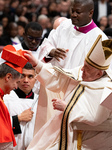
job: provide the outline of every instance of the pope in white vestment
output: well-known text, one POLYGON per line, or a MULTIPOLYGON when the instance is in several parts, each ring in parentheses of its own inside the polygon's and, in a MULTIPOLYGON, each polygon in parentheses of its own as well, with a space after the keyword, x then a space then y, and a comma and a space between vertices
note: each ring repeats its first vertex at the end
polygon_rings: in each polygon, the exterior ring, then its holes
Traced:
POLYGON ((68 70, 66 69, 65 71, 58 67, 54 67, 50 64, 42 64, 39 60, 36 67, 37 73, 37 79, 47 88, 55 92, 59 92, 60 90, 64 92, 64 96, 63 100, 68 103, 64 112, 57 110, 57 113, 39 130, 30 144, 27 150, 78 150, 112 150, 112 143, 111 145, 112 138, 112 114, 111 110, 110 110, 105 107, 100 105, 101 98, 105 91, 105 88, 112 89, 112 82, 111 84, 112 76, 112 70, 108 69, 110 62, 112 58, 111 53, 112 55, 112 50, 109 46, 112 44, 112 40, 108 40, 104 41, 102 47, 101 40, 101 35, 99 35, 90 50, 85 60, 87 61, 89 65, 100 70, 105 70, 102 75, 94 80, 96 81, 91 80, 87 81, 82 81, 84 74, 81 68, 83 67, 78 67, 74 69, 68 70), (96 56, 97 53, 97 58, 96 56))
MULTIPOLYGON (((112 143, 111 145, 112 137, 112 127, 110 127, 109 121, 112 117, 111 111, 104 107, 100 105, 100 102, 104 88, 107 87, 112 88, 112 83, 110 82, 112 78, 112 73, 111 71, 111 76, 109 78, 107 74, 101 79, 97 80, 93 82, 78 82, 59 72, 55 71, 51 65, 44 66, 41 71, 38 75, 38 80, 42 83, 49 89, 56 92, 61 91, 59 90, 65 91, 65 87, 67 87, 64 99, 68 103, 77 89, 78 91, 78 95, 75 95, 78 97, 80 94, 80 98, 73 104, 74 106, 72 110, 69 115, 69 119, 67 128, 67 130, 65 126, 63 126, 64 132, 63 130, 64 137, 68 139, 68 150, 76 150, 77 148, 77 136, 78 130, 82 130, 82 150, 111 150, 112 148, 112 143), (78 128, 78 124, 77 123, 82 123, 87 125, 86 127, 82 126, 78 128), (103 130, 102 131, 102 127, 100 131, 100 127, 99 125, 103 126, 103 130), (93 130, 88 128, 93 125, 93 130), (96 130, 94 132, 94 126, 96 126, 96 130), (65 132, 67 132, 68 130, 69 134, 65 132), (102 125, 104 122, 104 126, 102 125), (43 75, 46 74, 46 76, 43 75), (98 125, 98 130, 97 128, 98 125), (76 121, 76 125, 75 124, 76 121)), ((56 115, 55 115, 39 130, 28 148, 28 150, 46 150, 50 149, 54 150, 58 150, 58 144, 60 136, 61 119, 63 114, 62 112, 57 111, 56 115)), ((82 72, 81 74, 80 68, 78 68, 71 70, 71 72, 76 80, 79 76, 80 81, 82 72)))

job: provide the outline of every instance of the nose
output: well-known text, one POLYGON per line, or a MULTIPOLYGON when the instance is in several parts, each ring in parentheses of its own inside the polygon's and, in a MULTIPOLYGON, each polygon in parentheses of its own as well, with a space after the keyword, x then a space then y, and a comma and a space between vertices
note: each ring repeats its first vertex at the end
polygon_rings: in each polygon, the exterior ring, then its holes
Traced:
POLYGON ((72 17, 77 17, 77 14, 75 10, 72 14, 72 17))
POLYGON ((24 77, 24 82, 28 82, 28 77, 24 77))
POLYGON ((37 40, 36 42, 35 37, 32 41, 32 43, 37 43, 37 40))

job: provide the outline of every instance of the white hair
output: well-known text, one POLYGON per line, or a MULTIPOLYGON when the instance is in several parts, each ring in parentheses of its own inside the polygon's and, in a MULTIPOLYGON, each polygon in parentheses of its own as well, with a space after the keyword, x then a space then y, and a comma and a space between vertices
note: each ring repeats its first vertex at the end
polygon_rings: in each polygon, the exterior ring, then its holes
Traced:
POLYGON ((48 20, 48 17, 47 16, 42 14, 43 15, 39 15, 38 20, 39 21, 44 19, 48 20))

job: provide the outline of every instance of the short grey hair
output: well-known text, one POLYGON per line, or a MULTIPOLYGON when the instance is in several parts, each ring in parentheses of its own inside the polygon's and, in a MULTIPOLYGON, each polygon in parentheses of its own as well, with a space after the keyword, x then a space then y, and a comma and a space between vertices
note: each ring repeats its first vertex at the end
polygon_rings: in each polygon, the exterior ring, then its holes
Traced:
POLYGON ((48 20, 48 17, 47 16, 42 14, 43 15, 39 15, 38 20, 39 21, 44 19, 48 20))
POLYGON ((5 74, 11 73, 14 80, 15 79, 20 77, 20 73, 6 64, 4 63, 3 62, 0 66, 0 78, 3 78, 7 75, 5 74))

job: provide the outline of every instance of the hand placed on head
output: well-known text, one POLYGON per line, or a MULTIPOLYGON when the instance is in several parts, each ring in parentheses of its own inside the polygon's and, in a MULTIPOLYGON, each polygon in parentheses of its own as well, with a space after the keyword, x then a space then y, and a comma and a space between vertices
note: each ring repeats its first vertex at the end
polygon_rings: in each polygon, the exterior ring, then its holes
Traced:
POLYGON ((36 59, 33 55, 31 51, 27 50, 29 51, 25 50, 24 57, 28 59, 27 60, 31 63, 33 67, 37 66, 38 62, 38 60, 36 60, 36 59))

